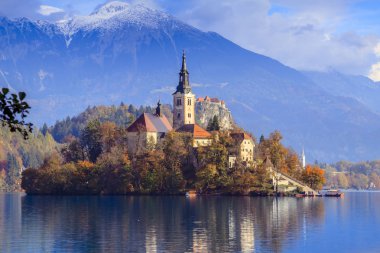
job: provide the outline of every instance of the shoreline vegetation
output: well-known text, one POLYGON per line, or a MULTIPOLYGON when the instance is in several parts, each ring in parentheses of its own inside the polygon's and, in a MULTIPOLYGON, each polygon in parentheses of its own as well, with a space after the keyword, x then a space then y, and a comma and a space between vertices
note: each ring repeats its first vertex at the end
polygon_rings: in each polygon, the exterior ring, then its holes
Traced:
POLYGON ((183 194, 189 190, 193 190, 202 195, 212 194, 235 195, 274 195, 275 191, 269 166, 302 182, 316 190, 321 189, 325 181, 324 171, 317 166, 308 166, 304 170, 295 151, 283 146, 281 134, 276 131, 267 138, 261 137, 254 150, 254 161, 248 162, 238 160, 231 169, 228 163, 228 154, 229 150, 238 148, 227 132, 220 131, 213 133, 213 140, 211 146, 193 148, 191 136, 184 133, 169 132, 158 145, 148 145, 146 149, 136 154, 127 154, 126 132, 124 127, 119 127, 114 123, 91 120, 81 132, 78 138, 71 136, 60 152, 54 152, 44 160, 43 164, 38 168, 29 168, 22 172, 21 186, 27 194, 72 195, 113 195, 117 194, 140 195, 162 195, 183 194))
MULTIPOLYGON (((82 131, 92 119, 97 118, 102 124, 108 121, 113 122, 117 125, 120 131, 124 128, 120 126, 128 126, 140 114, 144 112, 150 112, 154 109, 146 107, 135 108, 133 105, 122 104, 119 106, 98 106, 90 107, 80 114, 72 118, 67 118, 50 127, 45 124, 41 129, 35 128, 29 139, 25 141, 22 135, 11 133, 7 127, 0 127, 0 137, 3 141, 0 145, 0 192, 10 192, 21 191, 21 171, 25 168, 39 168, 44 163, 44 159, 53 153, 60 152, 61 148, 70 145, 73 140, 80 140, 82 131)), ((316 162, 319 167, 325 170, 325 176, 326 180, 325 187, 347 189, 347 188, 366 189, 380 189, 380 161, 351 162, 345 161, 341 161, 333 164, 320 163, 316 162)), ((164 105, 163 108, 166 116, 170 119, 172 118, 170 106, 164 105)), ((255 153, 256 161, 258 159, 255 153)))

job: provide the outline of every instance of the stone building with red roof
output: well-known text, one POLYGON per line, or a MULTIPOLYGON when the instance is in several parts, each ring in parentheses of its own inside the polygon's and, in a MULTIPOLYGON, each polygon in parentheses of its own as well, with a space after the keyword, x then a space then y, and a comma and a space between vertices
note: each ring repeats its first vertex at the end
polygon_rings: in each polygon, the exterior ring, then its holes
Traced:
POLYGON ((234 148, 230 150, 229 151, 229 167, 232 168, 236 164, 236 160, 239 159, 243 164, 247 164, 251 162, 253 162, 254 156, 254 152, 255 144, 253 138, 248 134, 244 132, 231 132, 230 135, 234 142, 234 148))
POLYGON ((169 121, 165 115, 161 111, 161 106, 160 102, 158 102, 155 114, 149 113, 143 113, 127 128, 127 132, 128 150, 131 154, 135 154, 145 149, 150 146, 153 147, 170 131, 172 131, 172 127, 169 121))
POLYGON ((212 134, 200 127, 199 125, 195 124, 186 124, 176 130, 178 132, 191 134, 193 137, 193 147, 207 146, 211 145, 212 141, 212 134))

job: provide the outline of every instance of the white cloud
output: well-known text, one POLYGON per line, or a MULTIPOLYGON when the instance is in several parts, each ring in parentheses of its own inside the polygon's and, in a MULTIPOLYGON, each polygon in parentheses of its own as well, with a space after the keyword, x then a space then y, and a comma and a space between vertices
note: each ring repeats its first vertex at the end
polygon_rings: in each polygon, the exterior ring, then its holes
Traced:
POLYGON ((245 48, 274 58, 294 68, 302 70, 317 70, 322 71, 331 68, 347 73, 356 74, 367 74, 370 67, 376 60, 373 49, 379 39, 375 36, 369 35, 362 35, 352 31, 342 29, 345 23, 350 22, 349 7, 356 0, 336 0, 326 1, 304 0, 291 0, 287 1, 275 0, 237 0, 233 1, 225 0, 191 0, 191 5, 184 10, 180 10, 173 14, 183 20, 205 31, 215 31, 245 48))
POLYGON ((53 14, 60 13, 64 13, 64 10, 53 6, 45 5, 40 5, 40 7, 38 11, 38 13, 44 16, 49 16, 53 14))
MULTIPOLYGON (((373 64, 370 69, 368 77, 375 81, 380 81, 380 62, 376 62, 378 63, 373 64)), ((379 58, 380 58, 380 41, 374 48, 373 50, 375 55, 379 58)))
POLYGON ((372 65, 370 70, 369 77, 370 78, 375 81, 380 81, 380 62, 379 62, 377 63, 376 63, 372 65))
POLYGON ((375 53, 377 57, 380 57, 380 42, 375 46, 374 50, 374 54, 375 53))

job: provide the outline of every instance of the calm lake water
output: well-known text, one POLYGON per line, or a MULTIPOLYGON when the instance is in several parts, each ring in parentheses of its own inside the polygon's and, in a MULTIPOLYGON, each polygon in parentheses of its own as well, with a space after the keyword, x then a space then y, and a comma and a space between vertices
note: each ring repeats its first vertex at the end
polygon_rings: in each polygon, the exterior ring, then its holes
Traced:
POLYGON ((310 198, 298 199, 294 198, 226 197, 199 197, 194 200, 179 196, 168 197, 128 196, 101 197, 95 196, 67 197, 49 196, 27 196, 23 194, 0 194, 0 252, 176 252, 334 252, 380 252, 380 193, 358 193, 346 193, 345 198, 310 198))

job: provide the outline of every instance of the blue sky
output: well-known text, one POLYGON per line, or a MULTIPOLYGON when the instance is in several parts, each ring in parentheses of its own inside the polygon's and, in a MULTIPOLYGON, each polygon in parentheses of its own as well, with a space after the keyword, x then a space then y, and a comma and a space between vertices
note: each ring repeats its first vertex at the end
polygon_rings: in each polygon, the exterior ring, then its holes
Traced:
MULTIPOLYGON (((272 57, 292 67, 302 70, 313 70, 324 71, 332 69, 346 73, 366 75, 380 82, 380 1, 374 0, 210 0, 126 0, 132 4, 143 4, 149 7, 166 11, 181 20, 205 31, 214 31, 247 49, 272 57)), ((14 18, 24 16, 34 19, 46 19, 52 21, 77 15, 88 15, 99 5, 104 4, 106 0, 0 0, 0 14, 14 18)))

